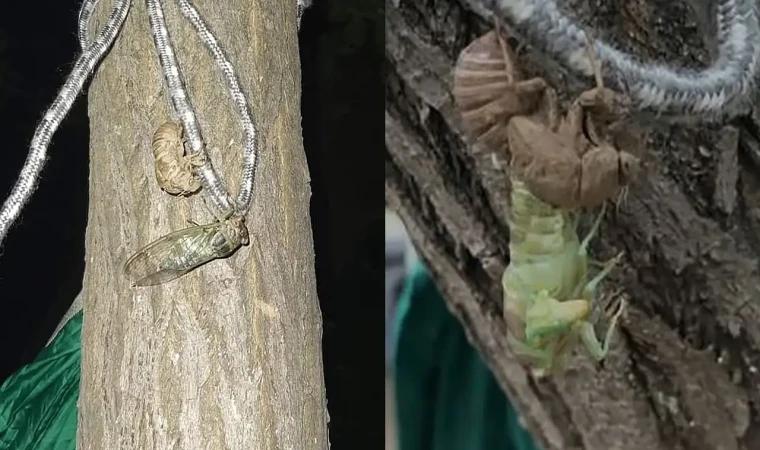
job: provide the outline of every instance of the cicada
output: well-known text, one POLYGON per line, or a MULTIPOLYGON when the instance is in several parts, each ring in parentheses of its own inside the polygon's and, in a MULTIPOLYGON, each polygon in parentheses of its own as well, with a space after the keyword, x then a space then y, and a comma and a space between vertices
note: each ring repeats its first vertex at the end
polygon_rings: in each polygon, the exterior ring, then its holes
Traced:
POLYGON ((637 170, 638 158, 617 149, 613 142, 606 141, 607 125, 595 117, 614 110, 613 93, 602 85, 601 69, 592 50, 589 54, 598 86, 581 94, 564 117, 560 117, 553 88, 538 79, 524 80, 516 65, 517 61, 497 30, 478 39, 462 52, 455 70, 454 96, 466 127, 474 138, 495 151, 509 150, 511 194, 508 222, 510 234, 509 250, 510 262, 502 277, 505 318, 509 332, 508 341, 514 353, 536 368, 538 373, 560 373, 566 358, 579 340, 593 358, 600 362, 607 355, 613 334, 626 307, 624 300, 620 300, 608 323, 607 331, 602 340, 596 336, 597 287, 621 259, 622 253, 609 261, 594 276, 589 269, 588 248, 599 227, 604 214, 604 202, 631 179, 637 170), (581 241, 577 231, 577 222, 583 208, 602 204, 602 209, 585 238, 581 241))
POLYGON ((611 317, 603 340, 598 340, 594 327, 597 318, 592 314, 598 286, 622 258, 622 253, 603 264, 602 270, 590 278, 588 247, 599 228, 605 209, 604 205, 583 241, 577 234, 577 211, 573 213, 553 207, 537 198, 518 177, 511 177, 512 187, 511 197, 512 206, 508 220, 510 229, 510 262, 502 277, 505 318, 508 324, 510 345, 517 355, 538 369, 537 373, 557 373, 563 369, 565 358, 576 342, 580 341, 595 360, 600 361, 607 355, 612 336, 626 307, 625 301, 620 299, 611 317))
POLYGON ((228 257, 241 246, 249 243, 248 231, 242 217, 231 217, 205 225, 197 225, 170 233, 152 242, 141 249, 126 262, 124 270, 126 276, 134 286, 145 286, 161 284, 175 279, 212 260, 228 257))

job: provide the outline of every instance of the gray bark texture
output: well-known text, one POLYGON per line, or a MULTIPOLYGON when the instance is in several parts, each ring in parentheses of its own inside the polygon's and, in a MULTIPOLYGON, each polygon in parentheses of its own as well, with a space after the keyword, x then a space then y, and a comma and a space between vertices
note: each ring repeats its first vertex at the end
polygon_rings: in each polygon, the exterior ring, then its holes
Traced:
MULTIPOLYGON (((300 72, 294 2, 230 0, 199 0, 194 3, 226 49, 247 94, 260 132, 260 158, 254 190, 254 202, 246 221, 252 241, 228 259, 214 261, 173 282, 154 287, 132 288, 122 272, 126 259, 144 245, 172 231, 187 227, 186 219, 208 224, 213 218, 199 195, 185 199, 165 195, 156 184, 150 143, 155 128, 171 118, 170 103, 152 40, 144 2, 135 2, 117 43, 98 70, 90 88, 91 164, 89 221, 87 231, 82 367, 77 443, 78 449, 328 449, 327 416, 321 349, 322 322, 316 294, 313 246, 309 212, 309 175, 301 141, 300 112, 300 72)), ((237 193, 242 132, 224 83, 208 53, 174 3, 164 1, 166 17, 184 77, 215 167, 231 192, 237 193)), ((110 2, 100 2, 94 18, 93 31, 104 22, 110 2)))
MULTIPOLYGON (((517 362, 507 346, 500 279, 508 261, 508 230, 505 219, 508 194, 505 155, 468 145, 452 97, 453 66, 461 49, 493 27, 489 13, 473 0, 400 1, 386 1, 386 204, 401 216, 418 250, 434 276, 451 312, 455 313, 541 447, 546 450, 639 450, 644 449, 727 450, 760 448, 760 343, 760 307, 758 259, 760 252, 760 181, 757 168, 757 118, 748 116, 720 126, 681 126, 662 124, 650 129, 644 171, 617 210, 609 211, 592 246, 592 257, 604 261, 622 249, 625 261, 602 286, 607 290, 621 289, 630 306, 603 366, 577 351, 563 376, 538 381, 517 362)), ((559 4, 600 36, 649 61, 662 61, 694 68, 709 64, 714 32, 714 5, 706 2, 656 2, 652 0, 567 0, 559 4)), ((583 84, 528 46, 520 58, 529 75, 544 76, 566 99, 591 85, 583 84)))

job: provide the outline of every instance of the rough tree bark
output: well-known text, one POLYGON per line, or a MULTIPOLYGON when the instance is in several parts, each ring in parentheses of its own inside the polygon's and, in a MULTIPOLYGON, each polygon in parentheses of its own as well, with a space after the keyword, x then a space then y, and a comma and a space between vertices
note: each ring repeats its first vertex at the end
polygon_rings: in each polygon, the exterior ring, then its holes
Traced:
MULTIPOLYGON (((247 220, 252 242, 227 260, 215 261, 174 282, 156 287, 132 289, 121 271, 125 260, 137 249, 164 234, 187 226, 186 218, 203 223, 214 220, 199 196, 179 200, 160 191, 155 181, 150 143, 154 129, 170 117, 170 104, 153 45, 144 1, 135 1, 119 39, 97 73, 90 88, 91 152, 90 206, 87 232, 82 370, 77 448, 120 449, 328 449, 326 403, 321 354, 321 316, 317 301, 309 214, 309 176, 300 136, 300 78, 294 2, 230 0, 226 1, 198 0, 194 2, 228 52, 248 96, 259 128, 261 156, 255 184, 255 199, 247 220)), ((166 16, 188 88, 215 166, 232 192, 237 190, 242 134, 223 81, 207 52, 173 2, 165 2, 166 16)), ((110 2, 100 2, 93 29, 104 22, 110 2)))
MULTIPOLYGON (((507 192, 504 155, 465 145, 463 130, 452 103, 452 70, 458 53, 473 39, 491 29, 490 15, 473 0, 401 1, 386 1, 386 203, 399 213, 455 315, 456 314, 543 449, 669 449, 746 449, 760 447, 759 401, 760 327, 758 256, 760 252, 760 180, 755 162, 759 149, 757 118, 743 118, 723 126, 657 126, 648 141, 645 173, 631 189, 625 202, 607 216, 592 253, 600 260, 625 250, 625 262, 605 286, 623 289, 631 307, 603 367, 598 367, 584 355, 575 355, 565 376, 545 381, 534 380, 515 360, 506 345, 499 280, 508 260, 508 231, 505 221, 507 192)), ((649 60, 663 59, 681 65, 696 67, 708 64, 710 43, 701 38, 714 35, 712 2, 684 2, 567 0, 560 4, 605 38, 649 60)), ((531 73, 545 77, 565 95, 576 95, 584 86, 541 55, 529 49, 522 59, 531 73)))

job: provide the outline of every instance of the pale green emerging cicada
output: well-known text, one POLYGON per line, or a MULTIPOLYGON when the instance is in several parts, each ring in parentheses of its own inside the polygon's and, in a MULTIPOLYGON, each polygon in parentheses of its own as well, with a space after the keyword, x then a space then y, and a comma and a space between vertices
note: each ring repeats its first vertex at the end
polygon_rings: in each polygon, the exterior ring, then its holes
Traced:
POLYGON ((582 93, 570 107, 566 117, 559 117, 555 93, 543 79, 524 79, 517 66, 517 59, 496 30, 476 40, 461 53, 454 73, 454 95, 465 125, 475 141, 497 151, 509 150, 510 162, 511 202, 508 220, 510 231, 510 262, 502 277, 505 317, 509 332, 508 340, 514 352, 543 373, 560 370, 566 355, 579 339, 595 360, 602 360, 608 351, 610 339, 626 304, 620 301, 608 324, 605 339, 600 343, 594 331, 595 313, 592 309, 597 286, 619 260, 620 255, 604 265, 603 269, 589 280, 587 249, 590 241, 598 230, 605 206, 582 243, 577 234, 577 224, 582 208, 602 204, 622 188, 636 171, 638 158, 620 150, 605 134, 608 130, 605 120, 617 115, 614 94, 602 85, 600 70, 592 55, 591 61, 597 80, 597 87, 582 93), (593 117, 588 111, 599 113, 593 117))
POLYGON ((232 217, 206 225, 197 225, 170 233, 154 241, 141 249, 126 262, 124 270, 126 276, 134 286, 145 286, 161 284, 175 279, 212 260, 228 257, 243 245, 247 245, 249 241, 248 231, 242 217, 232 217))
POLYGON ((513 350, 541 371, 551 372, 561 370, 566 356, 579 339, 593 358, 599 361, 606 356, 611 338, 625 305, 621 299, 608 325, 604 340, 601 344, 596 336, 591 313, 597 286, 620 259, 621 254, 606 263, 601 271, 588 282, 588 245, 598 230, 605 208, 600 212, 587 236, 580 242, 576 231, 578 215, 557 209, 535 197, 520 180, 513 178, 511 214, 509 219, 510 231, 510 263, 502 278, 505 315, 510 333, 508 339, 513 350))

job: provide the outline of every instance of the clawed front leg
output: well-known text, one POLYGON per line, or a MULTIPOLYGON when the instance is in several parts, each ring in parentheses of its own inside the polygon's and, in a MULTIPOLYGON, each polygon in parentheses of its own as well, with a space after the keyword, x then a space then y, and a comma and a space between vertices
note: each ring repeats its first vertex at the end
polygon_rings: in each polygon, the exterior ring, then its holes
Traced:
POLYGON ((520 81, 514 84, 515 91, 519 94, 535 95, 547 90, 548 86, 545 80, 539 77, 536 77, 531 79, 520 81))
MULTIPOLYGON (((581 93, 578 97, 571 105, 562 126, 562 132, 566 135, 571 137, 574 141, 579 143, 581 139, 587 136, 592 143, 597 144, 602 141, 596 129, 596 125, 591 121, 587 120, 586 110, 592 108, 601 110, 611 109, 607 106, 614 100, 608 97, 613 93, 605 89, 601 72, 601 63, 597 57, 593 42, 586 33, 585 35, 586 41, 586 47, 596 83, 595 87, 581 93)), ((575 145, 581 155, 586 150, 585 145, 575 145)))
POLYGON ((500 29, 505 26, 496 17, 494 26, 495 30, 495 34, 502 53, 502 59, 504 63, 507 76, 510 83, 514 83, 514 74, 518 73, 518 70, 514 63, 516 59, 515 53, 511 50, 502 37, 500 29))
POLYGON ((589 91, 585 91, 576 101, 574 101, 570 106, 564 119, 558 128, 560 134, 569 138, 574 144, 573 146, 577 151, 580 157, 585 152, 586 146, 582 144, 582 140, 585 138, 584 133, 585 106, 581 103, 581 98, 589 91))
POLYGON ((610 101, 605 96, 606 92, 601 71, 602 65, 599 59, 593 42, 587 33, 584 33, 586 44, 586 48, 594 77, 596 85, 595 87, 582 93, 576 101, 580 106, 585 108, 605 105, 610 101))
POLYGON ((597 215, 591 228, 587 234, 581 242, 579 252, 581 256, 586 256, 588 253, 588 247, 592 238, 597 234, 602 220, 605 214, 606 210, 606 203, 602 203, 599 213, 597 215))
POLYGON ((622 298, 617 311, 612 318, 605 334, 604 340, 601 344, 596 336, 593 325, 589 322, 584 322, 582 326, 580 334, 581 340, 589 353, 595 360, 600 361, 604 359, 609 350, 611 339, 618 326, 618 322, 627 307, 626 301, 622 298))
POLYGON ((623 255, 623 252, 621 252, 605 263, 603 269, 584 286, 580 294, 581 298, 586 299, 593 299, 597 288, 599 284, 612 270, 620 261, 623 255))

